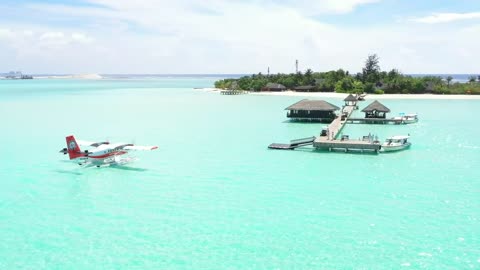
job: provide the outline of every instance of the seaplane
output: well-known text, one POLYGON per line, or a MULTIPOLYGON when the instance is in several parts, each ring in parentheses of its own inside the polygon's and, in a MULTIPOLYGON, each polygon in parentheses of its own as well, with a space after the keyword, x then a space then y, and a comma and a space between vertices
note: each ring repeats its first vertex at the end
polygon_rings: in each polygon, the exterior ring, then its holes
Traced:
POLYGON ((66 137, 66 141, 67 147, 59 151, 65 155, 68 154, 70 160, 75 161, 78 165, 87 167, 94 166, 99 167, 115 165, 123 165, 136 160, 136 158, 126 156, 132 151, 149 151, 157 149, 157 146, 138 146, 133 144, 121 143, 111 143, 107 141, 99 142, 95 142, 76 140, 74 136, 71 135, 66 137), (87 150, 81 151, 80 146, 89 148, 87 150))

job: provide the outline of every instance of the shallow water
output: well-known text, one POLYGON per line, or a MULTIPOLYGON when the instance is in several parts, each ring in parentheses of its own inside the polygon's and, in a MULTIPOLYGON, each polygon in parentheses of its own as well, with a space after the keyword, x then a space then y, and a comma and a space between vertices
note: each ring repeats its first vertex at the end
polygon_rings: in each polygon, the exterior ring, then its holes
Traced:
MULTIPOLYGON (((421 122, 411 125, 367 125, 349 124, 342 132, 354 138, 373 132, 383 139, 389 135, 411 134, 413 146, 408 151, 377 155, 318 152, 308 148, 291 151, 266 150, 269 143, 317 135, 323 124, 286 123, 285 108, 300 99, 292 97, 240 95, 226 96, 191 89, 211 86, 215 78, 172 78, 144 80, 100 80, 96 81, 62 80, 0 81, 1 156, 0 223, 0 269, 360 269, 464 269, 480 267, 480 146, 476 112, 480 105, 479 100, 389 100, 384 102, 395 115, 401 112, 418 112, 421 122), (128 166, 85 169, 69 162, 57 151, 64 147, 65 136, 72 134, 84 140, 107 140, 159 146, 158 151, 137 154, 139 161, 128 166)), ((341 99, 327 99, 340 106, 341 99)))

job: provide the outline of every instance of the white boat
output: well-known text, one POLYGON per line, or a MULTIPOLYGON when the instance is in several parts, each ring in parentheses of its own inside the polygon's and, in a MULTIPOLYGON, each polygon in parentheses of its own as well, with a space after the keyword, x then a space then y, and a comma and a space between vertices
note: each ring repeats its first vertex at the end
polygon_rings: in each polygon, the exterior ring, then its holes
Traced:
POLYGON ((410 136, 400 135, 398 136, 394 136, 386 139, 386 141, 382 144, 381 149, 381 151, 386 152, 396 151, 405 149, 411 146, 411 144, 408 140, 410 136))
POLYGON ((392 119, 400 121, 399 122, 399 123, 404 124, 409 124, 418 122, 418 114, 413 113, 407 114, 401 113, 400 116, 395 117, 392 119))
POLYGON ((403 121, 407 124, 411 123, 415 123, 418 122, 418 116, 419 115, 411 113, 413 114, 406 114, 402 117, 404 118, 403 121))

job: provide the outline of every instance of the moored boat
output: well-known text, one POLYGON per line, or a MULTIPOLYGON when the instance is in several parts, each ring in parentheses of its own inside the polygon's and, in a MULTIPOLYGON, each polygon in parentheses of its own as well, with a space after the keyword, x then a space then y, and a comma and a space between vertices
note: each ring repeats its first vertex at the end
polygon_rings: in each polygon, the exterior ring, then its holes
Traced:
POLYGON ((410 136, 402 135, 397 135, 399 136, 394 136, 386 139, 386 140, 381 146, 381 151, 386 152, 397 151, 405 149, 411 146, 411 143, 407 140, 411 137, 410 136))
POLYGON ((409 124, 418 122, 418 114, 413 113, 407 114, 402 113, 398 116, 393 118, 393 120, 397 120, 398 122, 398 124, 409 124))
POLYGON ((411 113, 413 114, 405 114, 403 118, 404 123, 408 124, 410 123, 414 123, 418 122, 418 116, 419 115, 411 113))

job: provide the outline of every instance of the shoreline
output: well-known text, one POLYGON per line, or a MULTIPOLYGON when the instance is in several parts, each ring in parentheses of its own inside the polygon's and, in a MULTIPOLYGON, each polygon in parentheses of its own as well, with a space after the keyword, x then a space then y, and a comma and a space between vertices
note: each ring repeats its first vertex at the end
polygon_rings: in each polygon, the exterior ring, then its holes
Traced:
MULTIPOLYGON (((364 100, 387 99, 408 99, 417 100, 415 99, 423 100, 427 99, 438 100, 480 100, 480 95, 448 95, 426 94, 383 94, 379 95, 373 94, 367 94, 364 100)), ((266 96, 283 96, 294 97, 317 98, 344 98, 349 94, 345 93, 325 92, 305 92, 286 91, 282 92, 249 92, 249 95, 266 96)), ((222 89, 210 88, 203 88, 201 89, 195 89, 196 91, 211 92, 218 92, 222 89)))
POLYGON ((71 75, 55 75, 37 76, 33 76, 34 79, 72 79, 91 80, 99 80, 104 78, 101 75, 97 74, 73 74, 71 75))

